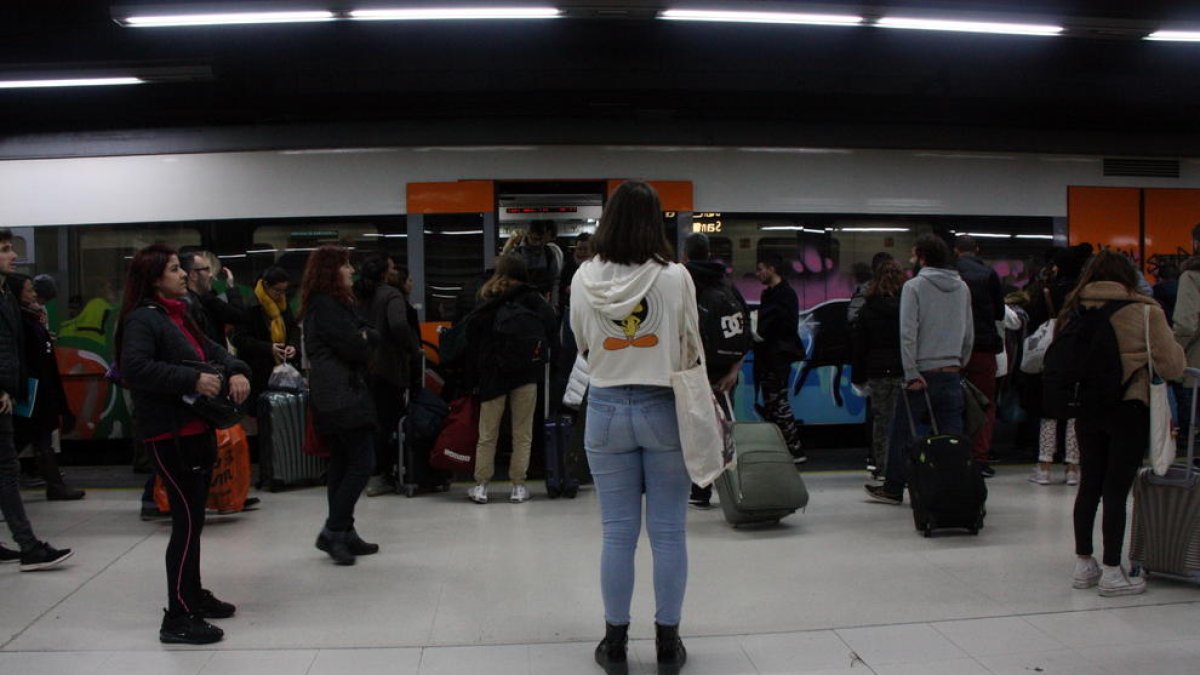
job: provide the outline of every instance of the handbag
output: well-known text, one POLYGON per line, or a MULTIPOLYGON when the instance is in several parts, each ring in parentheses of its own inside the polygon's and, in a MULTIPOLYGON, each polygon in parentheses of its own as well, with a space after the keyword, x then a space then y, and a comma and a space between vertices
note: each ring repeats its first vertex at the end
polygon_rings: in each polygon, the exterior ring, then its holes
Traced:
POLYGON ((303 454, 310 456, 322 458, 327 458, 331 457, 331 451, 327 442, 323 436, 317 430, 314 421, 315 416, 310 404, 306 410, 305 419, 305 430, 304 441, 302 447, 303 454))
POLYGON ((1020 365, 1020 371, 1030 374, 1038 374, 1043 371, 1045 355, 1053 339, 1056 319, 1051 318, 1044 323, 1032 334, 1025 338, 1023 345, 1023 353, 1020 365))
POLYGON ((202 373, 215 374, 221 378, 221 391, 217 396, 211 397, 199 394, 188 394, 181 397, 184 404, 191 412, 208 422, 217 429, 228 429, 239 423, 244 415, 240 408, 228 396, 228 379, 225 374, 225 367, 209 362, 183 360, 180 364, 197 369, 202 373))
POLYGON ((674 393, 676 413, 684 462, 692 482, 701 487, 709 486, 732 464, 734 457, 732 426, 728 416, 717 400, 708 379, 704 352, 695 322, 685 320, 681 351, 681 370, 671 373, 671 382, 674 393))
POLYGON ((1176 443, 1171 431, 1171 418, 1167 384, 1155 373, 1150 342, 1150 305, 1144 305, 1145 337, 1150 380, 1149 389, 1150 422, 1149 455, 1151 466, 1155 474, 1162 476, 1166 475, 1168 469, 1175 459, 1176 443))

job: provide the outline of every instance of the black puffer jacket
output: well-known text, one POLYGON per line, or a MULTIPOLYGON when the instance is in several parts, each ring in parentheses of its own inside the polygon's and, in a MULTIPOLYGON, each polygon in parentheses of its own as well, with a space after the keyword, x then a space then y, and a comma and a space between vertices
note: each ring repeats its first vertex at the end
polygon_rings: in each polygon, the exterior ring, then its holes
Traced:
POLYGON ((900 298, 896 296, 872 296, 866 298, 852 329, 852 383, 861 385, 871 379, 904 377, 900 346, 900 298))
MULTIPOLYGON (((196 350, 160 303, 146 301, 126 316, 122 329, 122 340, 119 363, 123 384, 132 394, 134 435, 139 440, 173 432, 196 418, 182 400, 182 396, 194 393, 200 373, 196 368, 181 364, 185 361, 197 361, 196 350)), ((239 374, 250 377, 249 366, 228 353, 223 347, 204 335, 194 336, 203 349, 205 360, 224 366, 230 376, 239 374)))
POLYGON ((468 351, 477 357, 472 380, 478 387, 478 397, 480 401, 486 401, 505 395, 512 390, 525 385, 541 382, 544 374, 544 366, 535 366, 519 373, 501 373, 495 366, 495 340, 493 332, 493 325, 499 307, 510 300, 523 304, 538 315, 546 335, 546 343, 552 355, 558 352, 557 321, 552 307, 533 285, 519 284, 498 297, 486 301, 473 312, 467 330, 468 351))
POLYGON ((23 327, 17 300, 7 289, 6 284, 0 283, 0 392, 8 393, 15 402, 25 397, 26 379, 23 356, 24 350, 24 342, 23 327))
POLYGON ((39 313, 27 308, 21 310, 24 332, 24 359, 28 378, 38 380, 38 386, 30 418, 14 417, 14 432, 19 447, 32 441, 38 434, 51 432, 59 428, 63 415, 71 415, 54 351, 54 341, 49 332, 42 324, 39 313))
POLYGON ((976 256, 964 255, 958 258, 957 269, 970 290, 974 331, 974 352, 998 354, 1003 350, 1003 340, 996 326, 996 322, 1004 320, 1004 292, 997 273, 983 261, 976 256))
POLYGON ((368 366, 373 346, 379 339, 378 332, 351 307, 328 295, 316 294, 310 298, 302 321, 304 346, 309 364, 310 401, 315 415, 314 424, 320 433, 329 434, 360 429, 376 429, 377 421, 373 399, 368 386, 368 366))

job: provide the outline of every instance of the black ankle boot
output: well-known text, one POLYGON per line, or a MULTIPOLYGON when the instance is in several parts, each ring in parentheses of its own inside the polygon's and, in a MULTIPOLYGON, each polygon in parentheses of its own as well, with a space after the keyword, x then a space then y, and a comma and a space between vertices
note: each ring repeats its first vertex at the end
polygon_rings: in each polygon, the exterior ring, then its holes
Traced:
POLYGON ((678 626, 666 626, 655 623, 658 670, 659 675, 678 675, 687 659, 687 653, 678 634, 678 626))
POLYGON ((628 624, 616 625, 606 623, 606 636, 599 644, 595 651, 595 660, 605 671, 606 675, 627 675, 628 671, 627 655, 628 631, 628 624))
POLYGON ((336 564, 347 566, 355 564, 355 556, 348 546, 348 532, 335 532, 324 528, 319 535, 315 544, 318 549, 327 553, 336 564))
POLYGON ((189 644, 196 645, 209 644, 219 641, 223 638, 224 632, 219 628, 209 623, 198 613, 189 614, 183 613, 172 615, 164 611, 164 616, 160 629, 160 642, 170 644, 189 644))
POLYGON ((352 554, 356 556, 369 555, 377 553, 380 549, 379 544, 365 542, 358 534, 354 528, 350 529, 347 534, 347 546, 352 554))

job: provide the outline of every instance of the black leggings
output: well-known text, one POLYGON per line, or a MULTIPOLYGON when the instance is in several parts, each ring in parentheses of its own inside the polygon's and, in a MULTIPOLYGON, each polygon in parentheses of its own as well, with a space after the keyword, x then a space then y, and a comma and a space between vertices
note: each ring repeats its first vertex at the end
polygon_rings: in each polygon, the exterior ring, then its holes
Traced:
POLYGON ((349 431, 340 431, 326 436, 331 455, 328 476, 327 492, 329 512, 325 527, 332 532, 344 532, 354 528, 354 512, 356 504, 371 475, 375 461, 374 442, 375 431, 365 428, 349 431))
POLYGON ((1149 431, 1149 408, 1139 401, 1124 401, 1110 414, 1100 420, 1079 418, 1077 422, 1077 434, 1080 447, 1081 477, 1074 508, 1074 525, 1077 555, 1093 555, 1093 531, 1097 508, 1102 502, 1103 565, 1120 566, 1125 533, 1127 499, 1148 447, 1149 431))
POLYGON ((212 470, 216 457, 215 435, 210 431, 200 434, 147 443, 165 487, 171 508, 172 528, 171 535, 166 551, 166 567, 169 599, 168 612, 172 615, 197 612, 201 587, 200 570, 200 537, 204 526, 206 505, 212 470))

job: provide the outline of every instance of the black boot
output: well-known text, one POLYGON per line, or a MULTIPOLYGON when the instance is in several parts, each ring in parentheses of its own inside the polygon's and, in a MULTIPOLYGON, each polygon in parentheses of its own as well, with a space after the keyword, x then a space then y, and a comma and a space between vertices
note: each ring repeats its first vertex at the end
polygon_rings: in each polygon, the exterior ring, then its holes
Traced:
POLYGON ((169 644, 190 644, 195 645, 210 644, 221 640, 224 634, 223 630, 209 623, 199 614, 190 614, 182 613, 174 615, 164 612, 164 616, 160 629, 160 641, 169 644))
POLYGON ((606 675, 627 675, 628 671, 627 655, 628 631, 628 624, 616 625, 606 623, 606 636, 599 644, 595 651, 595 660, 605 671, 606 675))
POLYGON ((355 564, 355 556, 347 544, 348 532, 335 532, 324 528, 319 535, 315 544, 318 549, 324 551, 333 559, 336 564, 347 566, 355 564))
POLYGON ((678 634, 678 626, 666 626, 655 623, 658 670, 659 675, 678 675, 687 659, 687 653, 678 634))
POLYGON ((46 496, 48 501, 69 500, 77 500, 83 498, 85 494, 83 490, 70 487, 65 484, 52 449, 38 454, 37 461, 39 472, 46 482, 46 496))
POLYGON ((358 534, 353 527, 347 534, 347 545, 352 554, 356 556, 369 555, 377 553, 380 549, 379 544, 365 542, 358 534))

